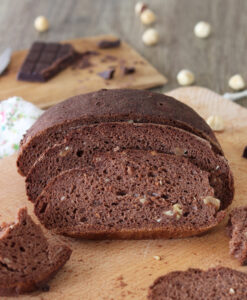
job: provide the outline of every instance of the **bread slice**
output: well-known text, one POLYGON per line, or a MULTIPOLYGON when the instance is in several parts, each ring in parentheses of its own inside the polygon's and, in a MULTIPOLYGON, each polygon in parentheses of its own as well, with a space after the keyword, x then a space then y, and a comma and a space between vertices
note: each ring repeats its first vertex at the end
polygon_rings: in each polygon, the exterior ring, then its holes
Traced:
POLYGON ((185 130, 165 125, 133 123, 120 122, 118 123, 103 123, 83 126, 77 129, 73 130, 64 143, 60 144, 48 149, 34 165, 31 169, 26 179, 26 188, 29 199, 33 202, 39 196, 43 189, 53 177, 66 170, 76 168, 82 168, 92 163, 92 158, 94 154, 98 152, 115 151, 121 151, 127 149, 155 150, 155 151, 187 157, 191 163, 210 173, 209 183, 215 190, 215 196, 221 200, 221 208, 225 208, 231 203, 233 196, 233 178, 226 160, 223 156, 214 152, 209 142, 185 130))
POLYGON ((95 155, 94 159, 94 167, 87 167, 83 169, 74 169, 63 172, 51 180, 37 199, 35 206, 35 213, 41 222, 49 229, 53 230, 57 233, 91 239, 117 238, 121 239, 128 238, 138 239, 145 238, 169 238, 191 236, 205 231, 217 225, 225 216, 225 211, 219 211, 220 201, 214 198, 214 191, 209 182, 209 173, 200 169, 184 157, 139 150, 128 150, 121 152, 108 152, 95 155))
POLYGON ((26 175, 34 163, 47 148, 61 142, 71 130, 86 124, 93 124, 101 122, 132 121, 136 123, 151 123, 168 125, 186 130, 195 134, 211 142, 214 151, 218 153, 222 153, 222 149, 216 139, 213 132, 203 119, 192 109, 186 105, 170 97, 148 91, 118 89, 120 90, 103 90, 93 93, 76 96, 54 106, 46 111, 28 131, 21 143, 17 164, 20 174, 26 175))
POLYGON ((247 274, 225 267, 216 267, 205 271, 198 269, 189 269, 186 271, 178 271, 172 272, 155 280, 149 289, 147 300, 181 300, 179 299, 188 300, 212 300, 216 299, 225 300, 239 299, 240 300, 247 299, 247 274))
POLYGON ((70 258, 71 252, 70 248, 55 239, 47 239, 44 235, 40 227, 34 223, 28 214, 26 208, 21 208, 18 213, 18 219, 15 223, 4 225, 0 228, 0 296, 17 295, 48 287, 46 284, 49 279, 53 277, 66 262, 70 258))
POLYGON ((226 228, 227 232, 231 239, 230 240, 229 244, 230 254, 236 258, 240 263, 242 265, 246 265, 247 263, 247 206, 243 206, 245 207, 239 207, 232 210, 230 214, 228 223, 226 228))

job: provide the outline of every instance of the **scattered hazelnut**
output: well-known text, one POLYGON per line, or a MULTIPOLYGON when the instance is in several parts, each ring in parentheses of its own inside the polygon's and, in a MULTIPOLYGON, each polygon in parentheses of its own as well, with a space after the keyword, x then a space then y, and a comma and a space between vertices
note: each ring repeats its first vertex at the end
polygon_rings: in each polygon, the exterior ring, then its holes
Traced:
POLYGON ((157 152, 156 151, 152 151, 150 152, 152 156, 156 156, 157 154, 157 152))
POLYGON ((5 257, 5 258, 2 259, 4 263, 8 264, 11 263, 11 260, 5 257))
POLYGON ((36 18, 34 22, 34 26, 36 30, 40 32, 44 32, 48 30, 49 26, 49 23, 47 19, 43 16, 40 16, 36 18))
POLYGON ((157 44, 159 39, 159 35, 156 29, 150 28, 148 29, 143 33, 142 40, 145 45, 150 46, 157 44))
POLYGON ((235 294, 235 291, 232 287, 231 289, 230 287, 229 292, 231 295, 235 294))
POLYGON ((177 146, 174 150, 174 154, 179 156, 183 156, 186 152, 186 150, 178 147, 177 146))
POLYGON ((162 213, 168 216, 173 216, 174 214, 174 212, 170 210, 166 211, 165 211, 162 213))
POLYGON ((59 153, 59 156, 64 157, 67 155, 70 150, 70 148, 71 147, 67 146, 63 149, 65 150, 61 150, 59 153))
POLYGON ((215 169, 216 170, 218 170, 220 167, 218 164, 215 169))
POLYGON ((221 202, 220 200, 216 198, 211 196, 207 196, 207 197, 203 199, 204 204, 209 205, 213 205, 215 206, 217 210, 219 210, 221 202))
POLYGON ((194 33, 196 37, 201 38, 206 38, 210 35, 211 31, 211 25, 209 23, 202 21, 201 21, 197 23, 194 28, 194 33))
POLYGON ((192 85, 195 81, 195 77, 193 73, 190 70, 184 69, 180 71, 179 72, 177 75, 177 80, 179 84, 183 86, 187 86, 192 85))
POLYGON ((127 121, 129 124, 133 124, 135 122, 133 120, 129 120, 127 121))
POLYGON ((119 146, 115 146, 117 147, 113 148, 113 151, 116 152, 120 150, 120 147, 119 146))
POLYGON ((109 178, 105 178, 105 181, 106 183, 111 181, 110 180, 109 178))
POLYGON ((233 76, 229 79, 228 83, 229 87, 236 91, 244 89, 246 85, 244 80, 242 76, 239 74, 237 74, 233 76))
POLYGON ((140 198, 139 200, 143 205, 146 201, 146 198, 140 198))
POLYGON ((161 260, 161 257, 157 255, 156 255, 152 257, 156 260, 161 260))
POLYGON ((65 196, 63 196, 59 199, 62 201, 64 201, 65 200, 65 196))
POLYGON ((147 5, 140 1, 136 3, 135 8, 135 14, 138 16, 140 16, 143 11, 147 8, 147 5))
POLYGON ((156 17, 153 11, 149 9, 145 9, 141 14, 140 16, 141 22, 145 25, 150 25, 156 21, 156 17))
POLYGON ((162 218, 159 218, 155 220, 158 222, 158 223, 162 221, 162 218))
POLYGON ((177 219, 181 219, 180 218, 183 212, 181 205, 177 203, 178 204, 174 204, 173 207, 173 211, 176 216, 177 219))
POLYGON ((176 215, 176 219, 180 219, 180 216, 181 218, 183 212, 182 207, 181 205, 177 203, 178 204, 174 204, 173 206, 173 210, 164 211, 163 214, 167 216, 172 216, 176 215))
POLYGON ((223 131, 224 129, 224 122, 222 118, 222 117, 215 115, 211 115, 213 116, 209 116, 206 121, 209 126, 210 126, 212 130, 217 131, 223 131))

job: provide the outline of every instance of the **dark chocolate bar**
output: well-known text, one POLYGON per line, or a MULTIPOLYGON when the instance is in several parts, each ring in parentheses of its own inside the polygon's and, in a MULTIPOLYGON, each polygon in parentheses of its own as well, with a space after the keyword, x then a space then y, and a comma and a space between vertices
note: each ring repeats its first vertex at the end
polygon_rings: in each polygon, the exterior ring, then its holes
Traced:
POLYGON ((68 66, 73 63, 75 56, 75 51, 70 44, 49 43, 39 42, 35 42, 32 46, 24 62, 21 67, 17 76, 18 80, 22 80, 34 82, 36 81, 40 82, 44 82, 48 80, 64 69, 68 66))

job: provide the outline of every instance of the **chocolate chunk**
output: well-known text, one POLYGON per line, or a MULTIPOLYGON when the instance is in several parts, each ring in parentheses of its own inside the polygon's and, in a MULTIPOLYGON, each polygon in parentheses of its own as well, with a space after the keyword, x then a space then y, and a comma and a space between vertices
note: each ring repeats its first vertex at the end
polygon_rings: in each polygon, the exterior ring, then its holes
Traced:
POLYGON ((113 78, 115 71, 115 69, 114 68, 110 68, 110 69, 104 71, 97 74, 103 78, 108 80, 113 78))
POLYGON ((245 146, 242 156, 243 158, 247 158, 247 146, 245 146))
POLYGON ((121 41, 122 40, 118 39, 113 41, 111 40, 102 40, 98 43, 98 47, 102 49, 113 48, 119 47, 121 43, 121 41))
POLYGON ((17 76, 18 80, 22 80, 34 82, 36 81, 40 82, 44 82, 48 80, 64 69, 68 66, 74 61, 75 57, 75 52, 71 44, 48 43, 40 42, 35 42, 32 46, 24 62, 21 67, 17 76))
POLYGON ((126 75, 134 73, 136 70, 134 67, 130 67, 122 66, 121 68, 124 75, 126 75))

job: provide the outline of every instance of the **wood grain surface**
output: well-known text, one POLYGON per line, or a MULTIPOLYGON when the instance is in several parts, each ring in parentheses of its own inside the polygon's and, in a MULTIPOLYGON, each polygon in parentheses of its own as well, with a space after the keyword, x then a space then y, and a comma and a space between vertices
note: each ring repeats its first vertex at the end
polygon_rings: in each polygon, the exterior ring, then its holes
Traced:
POLYGON ((98 42, 103 39, 110 40, 116 40, 117 38, 111 35, 100 36, 71 40, 67 41, 72 44, 76 50, 80 52, 91 51, 96 51, 99 55, 91 55, 89 59, 91 66, 83 69, 75 66, 69 67, 55 76, 45 83, 38 83, 23 81, 19 81, 15 78, 27 54, 28 50, 13 52, 12 59, 7 74, 0 78, 0 99, 5 99, 17 95, 35 104, 41 108, 45 108, 75 95, 90 92, 104 88, 140 88, 145 89, 157 86, 164 85, 168 80, 161 74, 132 48, 126 43, 122 41, 120 47, 109 49, 98 49, 98 42), (97 74, 113 67, 115 70, 114 78, 107 81, 97 74), (131 67, 135 67, 136 71, 132 74, 124 75, 121 69, 122 66, 131 67))
MULTIPOLYGON (((157 277, 170 271, 179 270, 184 270, 190 267, 199 267, 205 269, 219 265, 230 267, 247 272, 246 267, 240 267, 237 261, 229 257, 228 240, 225 234, 223 223, 210 232, 200 237, 172 240, 110 241, 89 241, 77 240, 63 237, 71 246, 73 250, 72 258, 50 283, 50 291, 46 293, 34 293, 20 298, 23 299, 57 299, 114 300, 129 299, 142 300, 146 297, 148 287, 157 277), (160 262, 154 259, 155 255, 161 256, 160 262)), ((247 172, 247 160, 241 157, 243 149, 246 144, 247 110, 222 98, 217 94, 207 89, 196 87, 190 88, 180 88, 169 93, 196 109, 204 117, 213 114, 220 114, 225 119, 226 130, 217 134, 232 168, 235 179, 236 192, 235 199, 231 207, 247 204, 247 172)), ((24 185, 24 178, 17 174, 15 163, 16 155, 0 161, 1 174, 0 179, 0 203, 1 221, 12 221, 19 207, 28 206, 29 212, 32 213, 32 204, 27 201, 24 185)))
MULTIPOLYGON (((103 34, 114 34, 120 37, 131 45, 156 67, 160 72, 168 77, 169 83, 158 91, 168 91, 178 86, 176 79, 177 72, 183 68, 191 69, 195 73, 197 85, 207 87, 221 94, 229 92, 228 81, 229 77, 236 73, 242 74, 247 82, 247 58, 246 54, 247 44, 246 30, 247 26, 247 0, 188 0, 184 1, 178 0, 145 0, 157 15, 157 22, 154 26, 160 32, 160 43, 154 47, 145 47, 140 39, 145 28, 135 16, 134 11, 135 0, 48 0, 37 1, 29 0, 0 0, 0 51, 11 45, 14 50, 27 49, 34 40, 59 41, 103 34), (209 21, 212 26, 212 34, 207 40, 202 40, 195 37, 193 31, 194 25, 201 20, 209 21), (47 17, 50 23, 50 31, 41 34, 35 31, 33 26, 34 18, 39 15, 43 15, 47 17)), ((247 98, 239 102, 247 106, 247 98)))

